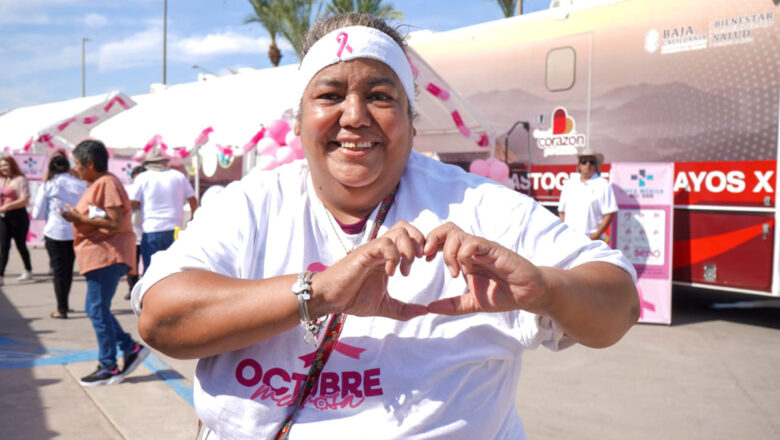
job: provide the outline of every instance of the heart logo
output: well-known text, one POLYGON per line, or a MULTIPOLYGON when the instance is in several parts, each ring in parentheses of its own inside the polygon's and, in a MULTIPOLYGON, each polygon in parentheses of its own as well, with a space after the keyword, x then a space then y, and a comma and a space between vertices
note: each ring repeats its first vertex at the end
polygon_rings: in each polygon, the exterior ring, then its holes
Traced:
POLYGON ((553 116, 553 125, 552 129, 553 131, 553 135, 567 134, 571 132, 574 128, 574 120, 568 116, 566 110, 563 108, 559 108, 554 111, 553 116))

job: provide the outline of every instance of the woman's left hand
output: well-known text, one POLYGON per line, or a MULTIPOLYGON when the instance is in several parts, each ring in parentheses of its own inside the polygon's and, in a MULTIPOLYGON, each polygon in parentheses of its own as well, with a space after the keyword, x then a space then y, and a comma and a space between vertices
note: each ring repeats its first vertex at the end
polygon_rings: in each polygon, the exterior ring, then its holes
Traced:
POLYGON ((430 262, 437 252, 441 252, 445 263, 453 277, 464 275, 469 290, 461 296, 440 299, 427 305, 428 312, 449 315, 459 315, 480 312, 498 312, 523 309, 533 312, 541 311, 539 303, 544 299, 547 290, 542 272, 539 268, 513 251, 495 242, 468 234, 452 223, 447 223, 431 231, 427 238, 423 253, 430 262))

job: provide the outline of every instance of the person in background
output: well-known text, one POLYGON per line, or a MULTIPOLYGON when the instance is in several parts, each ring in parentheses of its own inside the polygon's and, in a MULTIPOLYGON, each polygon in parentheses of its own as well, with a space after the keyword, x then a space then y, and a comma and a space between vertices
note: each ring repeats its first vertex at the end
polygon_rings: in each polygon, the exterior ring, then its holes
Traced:
POLYGON ((609 181, 600 176, 599 172, 603 157, 593 149, 586 147, 577 153, 579 178, 571 178, 565 184, 562 190, 558 208, 558 215, 563 222, 576 231, 588 235, 591 240, 606 240, 605 231, 610 224, 618 208, 615 196, 609 181))
POLYGON ((639 305, 632 266, 620 252, 571 230, 540 204, 512 189, 413 152, 415 87, 403 37, 383 21, 368 14, 349 13, 318 20, 304 38, 303 55, 293 93, 299 103, 294 133, 300 135, 306 158, 266 171, 257 170, 229 185, 199 211, 185 233, 168 250, 160 252, 133 291, 132 304, 139 316, 139 332, 146 342, 171 357, 199 359, 194 382, 195 408, 209 439, 368 438, 523 439, 525 433, 515 406, 523 353, 542 345, 555 350, 578 343, 601 348, 616 343, 638 319, 639 305))
MULTIPOLYGON (((142 221, 140 209, 133 204, 132 219, 133 230, 136 237, 136 256, 134 273, 129 274, 127 275, 128 291, 123 299, 129 300, 131 296, 131 292, 139 278, 138 264, 141 257, 142 225, 142 221)), ((141 165, 133 168, 130 175, 133 180, 133 184, 129 185, 127 189, 128 193, 129 194, 133 193, 133 186, 138 175, 146 170, 145 166, 141 165)))
POLYGON ((26 243, 30 225, 30 220, 26 207, 30 198, 30 194, 28 182, 15 160, 12 156, 5 156, 0 159, 0 286, 4 283, 5 271, 9 256, 11 239, 15 242, 16 247, 23 261, 24 269, 18 279, 23 281, 32 279, 32 268, 30 256, 26 243))
POLYGON ((37 192, 33 206, 32 217, 38 219, 45 219, 46 223, 43 231, 46 250, 49 256, 52 271, 57 310, 51 313, 51 317, 57 319, 66 319, 69 309, 69 295, 72 283, 75 258, 73 229, 70 223, 61 216, 60 212, 64 210, 68 204, 75 205, 86 190, 86 183, 70 174, 70 163, 64 152, 56 152, 50 158, 42 186, 37 192))
POLYGON ((135 262, 135 237, 132 230, 130 201, 120 180, 108 171, 108 153, 102 142, 95 140, 86 140, 79 143, 73 151, 74 168, 79 177, 87 182, 88 188, 75 207, 67 205, 61 216, 72 223, 74 234, 74 247, 79 269, 86 279, 87 285, 85 310, 91 321, 96 334, 99 348, 97 370, 79 380, 81 384, 88 387, 119 383, 138 366, 149 353, 149 349, 135 341, 122 328, 110 310, 111 302, 121 277, 126 274, 135 262), (122 350, 124 361, 121 371, 116 363, 117 345, 122 350))
POLYGON ((193 216, 198 205, 194 190, 184 174, 174 169, 169 168, 169 159, 164 156, 159 148, 154 148, 148 151, 143 162, 143 167, 147 170, 135 179, 130 196, 134 208, 140 207, 142 222, 141 254, 145 272, 150 267, 152 255, 161 250, 167 249, 173 242, 176 228, 184 227, 184 202, 188 203, 193 216))

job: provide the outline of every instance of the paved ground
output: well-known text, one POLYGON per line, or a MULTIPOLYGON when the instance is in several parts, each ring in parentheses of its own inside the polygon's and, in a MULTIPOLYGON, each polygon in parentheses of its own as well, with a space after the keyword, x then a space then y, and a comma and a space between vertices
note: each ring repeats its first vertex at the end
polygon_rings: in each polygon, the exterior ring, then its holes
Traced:
MULTIPOLYGON (((518 390, 517 404, 531 440, 574 439, 780 439, 780 388, 776 374, 780 365, 780 300, 753 302, 744 307, 716 308, 723 303, 757 298, 676 290, 672 326, 638 325, 616 346, 601 351, 575 347, 556 354, 543 349, 526 355, 524 375, 518 390)), ((155 353, 122 384, 88 389, 79 386, 78 378, 92 371, 96 364, 96 341, 88 319, 83 312, 85 282, 78 276, 72 290, 72 307, 77 311, 67 320, 53 320, 48 315, 55 307, 50 279, 46 274, 47 258, 44 249, 32 249, 35 282, 16 282, 20 269, 18 254, 13 249, 5 286, 0 287, 0 439, 101 439, 193 439, 197 423, 191 403, 191 387, 195 361, 177 361, 155 353)), ((121 284, 112 308, 125 329, 136 335, 135 318, 123 296, 127 285, 121 284)))

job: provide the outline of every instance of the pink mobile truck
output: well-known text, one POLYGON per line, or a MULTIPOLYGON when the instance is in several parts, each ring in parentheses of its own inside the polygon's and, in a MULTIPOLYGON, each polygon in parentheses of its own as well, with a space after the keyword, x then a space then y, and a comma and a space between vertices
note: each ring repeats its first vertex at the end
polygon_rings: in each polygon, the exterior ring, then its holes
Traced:
MULTIPOLYGON (((778 172, 778 111, 780 104, 780 33, 775 22, 780 9, 776 0, 594 0, 587 7, 557 6, 549 10, 440 33, 420 33, 412 37, 411 44, 439 74, 476 108, 497 133, 499 157, 510 163, 515 189, 528 193, 554 210, 564 181, 575 171, 574 153, 587 144, 606 155, 605 172, 611 162, 673 162, 675 167, 675 204, 673 258, 673 281, 678 284, 752 294, 780 296, 780 238, 776 232, 778 172)), ((431 147, 445 161, 465 162, 485 155, 484 150, 452 151, 443 145, 431 147)))

